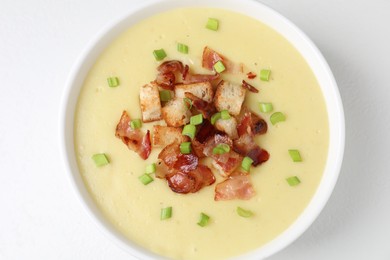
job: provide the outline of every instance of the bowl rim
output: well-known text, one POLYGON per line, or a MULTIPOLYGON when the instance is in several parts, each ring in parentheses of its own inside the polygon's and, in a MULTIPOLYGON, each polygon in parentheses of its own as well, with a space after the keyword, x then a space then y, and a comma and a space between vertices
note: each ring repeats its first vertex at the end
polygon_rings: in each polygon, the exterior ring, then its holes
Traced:
POLYGON ((288 229, 258 249, 239 256, 235 259, 263 259, 280 251, 289 245, 305 232, 315 220, 324 208, 332 193, 338 178, 341 168, 344 151, 345 139, 345 123, 343 107, 337 84, 327 62, 319 50, 306 34, 285 17, 259 1, 253 0, 199 0, 195 2, 190 0, 149 0, 141 3, 131 9, 122 16, 114 20, 102 29, 86 46, 72 68, 64 89, 60 106, 59 124, 60 146, 61 157, 69 180, 76 196, 87 213, 103 233, 118 245, 134 256, 141 259, 167 259, 151 252, 129 240, 117 230, 104 218, 88 192, 79 172, 74 152, 74 125, 73 121, 79 93, 85 77, 99 55, 112 41, 117 36, 127 28, 146 18, 158 13, 178 8, 193 7, 202 7, 226 9, 249 16, 269 26, 278 32, 290 42, 300 53, 308 63, 316 77, 325 100, 329 126, 329 140, 328 155, 323 175, 315 193, 304 210, 288 229))

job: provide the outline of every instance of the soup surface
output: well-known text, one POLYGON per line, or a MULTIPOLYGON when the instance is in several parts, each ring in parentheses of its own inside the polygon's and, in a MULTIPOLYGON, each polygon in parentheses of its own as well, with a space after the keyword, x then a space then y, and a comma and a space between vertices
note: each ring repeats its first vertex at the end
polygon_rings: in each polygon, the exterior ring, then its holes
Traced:
MULTIPOLYGON (((113 41, 97 60, 86 78, 78 100, 75 121, 75 146, 80 172, 87 188, 102 213, 112 225, 132 241, 158 254, 176 259, 222 259, 235 256, 255 249, 274 239, 292 224, 310 201, 320 181, 327 157, 329 132, 326 108, 318 82, 304 59, 288 41, 269 27, 251 18, 225 10, 193 8, 174 10, 151 17, 130 28, 113 41), (256 137, 256 142, 270 153, 270 160, 257 167, 252 167, 250 175, 257 195, 249 200, 214 201, 214 185, 203 188, 199 192, 184 195, 175 193, 170 190, 165 180, 157 179, 145 186, 138 179, 148 164, 155 162, 161 149, 153 149, 148 160, 143 160, 134 152, 129 150, 115 135, 115 128, 124 109, 133 118, 141 118, 139 91, 141 86, 155 79, 159 63, 152 54, 153 50, 164 48, 167 54, 166 60, 177 59, 190 66, 197 73, 211 73, 201 67, 202 51, 205 46, 209 46, 233 61, 244 63, 244 74, 232 74, 222 73, 222 78, 239 84, 244 79, 259 89, 259 94, 247 92, 245 104, 268 122, 268 133, 256 137), (287 121, 273 125, 269 122, 270 113, 260 113, 258 102, 272 102, 275 111, 284 112, 287 121), (271 79, 267 82, 256 78, 252 80, 247 79, 246 74, 249 70, 258 74, 261 69, 271 69, 271 79), (97 168, 90 156, 97 153, 106 153, 111 163, 97 168), (221 22, 217 32, 204 28, 209 17, 217 18, 221 22), (160 221, 160 209, 169 206, 173 207, 172 218, 160 221), (288 149, 299 149, 303 162, 293 162, 288 153, 288 149), (203 228, 197 225, 201 211, 210 216, 209 224, 203 228), (235 210, 238 206, 251 211, 255 214, 249 218, 240 217, 235 210), (118 76, 121 85, 114 88, 107 87, 107 77, 118 76), (302 182, 296 186, 290 186, 285 179, 296 175, 302 182), (177 43, 183 43, 189 46, 189 54, 183 54, 177 51, 177 43)), ((156 122, 142 124, 142 130, 151 129, 156 122)))

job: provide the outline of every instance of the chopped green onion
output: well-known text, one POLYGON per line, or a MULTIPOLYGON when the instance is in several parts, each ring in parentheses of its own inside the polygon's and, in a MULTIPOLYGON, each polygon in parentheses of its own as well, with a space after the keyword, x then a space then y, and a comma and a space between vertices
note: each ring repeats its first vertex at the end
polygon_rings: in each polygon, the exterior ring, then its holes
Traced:
POLYGON ((209 18, 206 25, 206 28, 214 31, 217 31, 219 26, 219 21, 217 19, 213 18, 209 18))
POLYGON ((137 129, 142 127, 142 123, 141 119, 133 119, 132 121, 131 119, 130 125, 132 129, 137 129))
POLYGON ((111 77, 107 78, 107 80, 109 87, 115 87, 119 86, 119 79, 116 77, 111 77))
POLYGON ((228 111, 229 110, 223 110, 219 113, 221 113, 221 119, 227 120, 225 119, 230 119, 231 117, 228 111))
POLYGON ((163 220, 171 218, 172 214, 172 207, 166 207, 168 208, 163 208, 161 209, 160 220, 163 220))
POLYGON ((184 98, 183 100, 184 104, 186 107, 187 108, 190 110, 192 107, 192 103, 193 103, 191 99, 187 98, 184 98))
POLYGON ((249 172, 250 168, 251 164, 252 166, 253 161, 250 157, 246 156, 247 157, 244 157, 242 161, 241 166, 245 171, 249 172))
POLYGON ((302 160, 302 158, 301 158, 299 150, 288 150, 290 156, 294 162, 301 162, 302 160))
POLYGON ((151 174, 156 172, 156 165, 157 164, 154 163, 150 164, 146 166, 146 171, 145 169, 146 174, 151 174))
POLYGON ((211 117, 211 124, 214 125, 215 124, 217 120, 221 119, 221 113, 219 112, 215 114, 211 117))
POLYGON ((95 154, 92 156, 92 160, 94 161, 96 166, 99 167, 109 164, 109 160, 107 156, 105 155, 107 154, 102 153, 100 154, 95 154))
POLYGON ((277 112, 273 113, 270 117, 270 120, 273 125, 274 125, 279 122, 285 121, 286 119, 285 115, 281 112, 277 112))
POLYGON ((184 44, 180 43, 177 44, 177 49, 180 53, 187 54, 188 54, 188 46, 184 44))
POLYGON ((159 91, 160 100, 164 102, 167 101, 168 101, 172 99, 171 92, 172 91, 166 90, 163 90, 159 91))
POLYGON ((161 61, 162 60, 167 56, 164 50, 165 49, 161 49, 157 50, 154 50, 153 53, 154 56, 157 61, 161 61))
POLYGON ((219 144, 213 148, 213 154, 222 154, 226 153, 230 151, 230 147, 229 145, 224 143, 221 143, 219 144))
POLYGON ((260 79, 263 81, 269 81, 269 79, 271 71, 270 70, 266 70, 264 69, 260 71, 260 79))
POLYGON ((191 152, 191 142, 184 142, 180 144, 180 152, 183 154, 190 154, 191 152))
POLYGON ((237 207, 236 212, 237 210, 238 215, 242 217, 248 218, 252 216, 253 216, 253 212, 249 210, 246 210, 240 207, 237 207))
POLYGON ((194 125, 198 125, 203 123, 203 115, 201 114, 197 114, 199 115, 192 116, 190 119, 190 124, 194 125))
POLYGON ((190 137, 192 140, 195 136, 196 128, 194 125, 188 124, 189 125, 185 125, 182 131, 182 135, 186 135, 190 137))
POLYGON ((145 185, 149 184, 149 183, 153 182, 153 178, 148 174, 146 173, 138 177, 141 182, 145 185))
POLYGON ((208 224, 210 217, 207 215, 203 213, 200 214, 200 219, 198 223, 197 224, 202 227, 204 227, 208 224))
POLYGON ((220 73, 224 71, 225 71, 226 68, 225 67, 221 60, 220 60, 213 65, 214 70, 218 73, 220 73))
POLYGON ((298 185, 301 181, 300 180, 297 176, 291 176, 293 177, 286 178, 286 180, 290 186, 294 186, 298 185))
POLYGON ((272 112, 273 108, 273 107, 272 103, 259 103, 259 107, 261 112, 264 113, 272 112))

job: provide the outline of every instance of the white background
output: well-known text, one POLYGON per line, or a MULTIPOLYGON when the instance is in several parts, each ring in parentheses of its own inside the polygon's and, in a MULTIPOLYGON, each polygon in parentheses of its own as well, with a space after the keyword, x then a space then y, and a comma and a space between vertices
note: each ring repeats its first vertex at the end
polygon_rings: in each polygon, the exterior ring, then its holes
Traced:
MULTIPOLYGON (((62 165, 59 150, 58 122, 60 102, 67 77, 76 59, 91 38, 105 25, 115 17, 121 16, 141 1, 121 0, 117 1, 45 0, 28 1, 18 0, 0 0, 0 226, 0 259, 134 259, 106 238, 91 221, 74 194, 62 165)), ((390 0, 328 0, 324 1, 306 0, 262 0, 267 4, 284 15, 301 28, 317 45, 328 61, 338 83, 344 104, 346 120, 346 144, 345 157, 340 177, 332 197, 319 217, 307 232, 287 248, 274 256, 270 260, 297 259, 380 259, 390 259, 390 14, 390 0)))

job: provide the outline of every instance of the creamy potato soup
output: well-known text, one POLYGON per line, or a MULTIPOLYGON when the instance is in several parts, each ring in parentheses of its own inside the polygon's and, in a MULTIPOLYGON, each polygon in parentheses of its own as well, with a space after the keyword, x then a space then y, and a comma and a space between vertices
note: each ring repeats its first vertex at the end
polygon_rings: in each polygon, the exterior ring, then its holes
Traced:
MULTIPOLYGON (((321 179, 327 156, 329 137, 327 115, 324 99, 317 81, 306 61, 288 41, 269 27, 251 18, 227 10, 192 8, 174 10, 151 17, 130 28, 113 41, 97 60, 86 78, 78 100, 75 121, 75 146, 80 172, 90 194, 104 215, 112 225, 130 240, 157 254, 174 259, 223 259, 236 256, 258 248, 277 237, 295 221, 310 201, 321 179), (164 49, 167 55, 163 61, 179 60, 188 65, 194 73, 211 74, 210 70, 202 68, 202 53, 205 46, 209 46, 233 62, 242 63, 244 72, 234 74, 222 72, 221 79, 240 85, 243 79, 258 89, 259 93, 246 92, 245 105, 268 123, 267 134, 255 136, 255 142, 270 153, 270 159, 259 166, 250 168, 250 177, 256 195, 248 200, 235 199, 224 201, 214 201, 215 187, 223 178, 212 168, 217 182, 194 193, 183 194, 175 193, 169 188, 165 179, 159 179, 150 174, 154 181, 145 186, 138 177, 145 173, 146 166, 156 162, 161 149, 153 147, 149 158, 145 161, 135 152, 130 150, 114 133, 123 110, 127 111, 131 118, 141 118, 139 94, 142 86, 154 80, 157 74, 156 68, 162 61, 156 61, 152 50, 164 49), (92 158, 94 154, 104 153, 110 162, 106 165, 98 167, 92 158), (269 117, 276 112, 283 112, 286 120, 273 125, 269 117), (215 31, 204 27, 210 17, 219 20, 219 28, 215 31), (273 106, 273 112, 263 113, 259 110, 259 102, 270 102, 273 106), (172 207, 171 218, 160 220, 161 208, 172 207), (295 163, 289 153, 290 148, 298 150, 303 161, 295 163), (263 68, 271 71, 269 81, 261 81, 259 73, 263 68), (119 87, 109 87, 106 79, 113 76, 119 78, 119 87), (210 217, 207 225, 203 227, 197 224, 202 212, 210 217), (242 217, 237 212, 237 206, 254 213, 249 217, 242 217), (177 49, 178 42, 188 45, 188 54, 180 53, 177 49), (286 179, 295 175, 301 182, 291 187, 286 179), (248 79, 247 72, 253 72, 258 76, 253 79, 248 79)), ((141 124, 143 133, 157 124, 165 125, 164 120, 141 124)))

